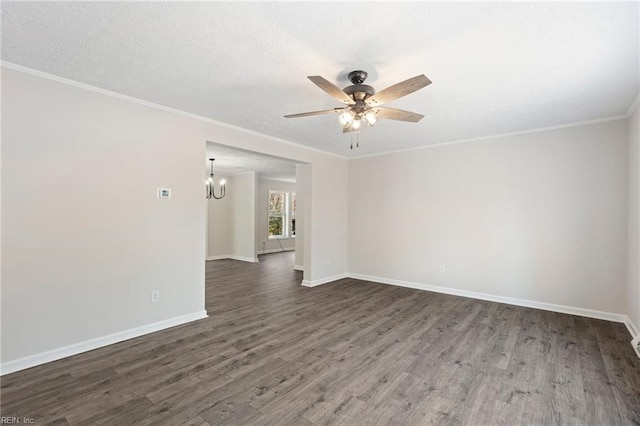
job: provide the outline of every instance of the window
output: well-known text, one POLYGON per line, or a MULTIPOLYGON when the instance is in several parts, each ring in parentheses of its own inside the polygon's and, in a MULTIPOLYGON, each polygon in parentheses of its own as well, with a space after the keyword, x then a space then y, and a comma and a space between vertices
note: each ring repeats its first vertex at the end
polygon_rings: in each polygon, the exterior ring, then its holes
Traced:
POLYGON ((286 205, 286 193, 281 192, 269 191, 269 238, 284 238, 286 235, 285 231, 286 205))
POLYGON ((295 237, 295 221, 296 199, 295 193, 291 193, 276 191, 269 191, 268 229, 268 234, 270 239, 283 238, 290 238, 295 237))
POLYGON ((291 225, 290 230, 291 230, 290 235, 295 238, 296 232, 296 195, 295 193, 291 193, 290 200, 291 198, 290 207, 290 221, 291 225))

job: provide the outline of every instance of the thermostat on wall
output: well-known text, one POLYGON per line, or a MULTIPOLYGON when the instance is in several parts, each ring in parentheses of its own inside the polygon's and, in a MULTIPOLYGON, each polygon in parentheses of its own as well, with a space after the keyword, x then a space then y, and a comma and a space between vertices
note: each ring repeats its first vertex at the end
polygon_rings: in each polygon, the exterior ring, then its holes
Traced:
POLYGON ((167 188, 158 188, 157 191, 157 197, 161 199, 170 199, 171 197, 171 189, 167 188))

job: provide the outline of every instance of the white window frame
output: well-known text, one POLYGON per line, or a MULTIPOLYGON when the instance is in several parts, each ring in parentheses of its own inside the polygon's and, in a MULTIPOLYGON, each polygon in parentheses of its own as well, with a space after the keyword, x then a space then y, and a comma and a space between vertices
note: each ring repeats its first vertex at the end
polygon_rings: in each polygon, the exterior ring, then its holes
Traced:
POLYGON ((282 217, 283 225, 283 234, 279 235, 268 235, 268 239, 272 240, 294 238, 296 236, 291 234, 292 230, 292 221, 295 217, 291 210, 291 204, 292 194, 296 194, 295 193, 278 190, 269 190, 269 195, 267 201, 267 234, 269 231, 269 221, 271 217, 282 217), (284 212, 281 214, 271 213, 269 207, 270 200, 272 194, 284 194, 284 212))
MULTIPOLYGON (((290 238, 295 238, 295 234, 293 232, 293 222, 296 218, 296 212, 293 211, 292 206, 292 201, 296 194, 295 192, 291 192, 289 195, 289 200, 288 204, 289 214, 288 220, 289 226, 289 234, 290 238)), ((297 204, 297 199, 296 198, 296 202, 297 204)), ((296 211, 297 209, 297 205, 296 206, 296 211)))

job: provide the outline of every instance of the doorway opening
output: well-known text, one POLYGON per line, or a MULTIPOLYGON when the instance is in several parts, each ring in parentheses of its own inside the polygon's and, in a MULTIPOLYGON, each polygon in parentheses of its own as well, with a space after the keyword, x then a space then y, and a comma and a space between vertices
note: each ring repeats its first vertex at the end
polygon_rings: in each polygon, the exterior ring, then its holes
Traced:
POLYGON ((205 172, 207 181, 211 172, 211 159, 215 159, 213 171, 214 177, 208 185, 213 185, 215 194, 220 194, 222 181, 225 186, 225 194, 223 198, 210 197, 206 203, 206 261, 226 259, 254 263, 260 262, 261 257, 274 253, 293 252, 291 269, 304 271, 305 219, 310 219, 307 208, 310 197, 310 173, 305 169, 309 164, 299 161, 241 149, 218 143, 206 141, 205 172))

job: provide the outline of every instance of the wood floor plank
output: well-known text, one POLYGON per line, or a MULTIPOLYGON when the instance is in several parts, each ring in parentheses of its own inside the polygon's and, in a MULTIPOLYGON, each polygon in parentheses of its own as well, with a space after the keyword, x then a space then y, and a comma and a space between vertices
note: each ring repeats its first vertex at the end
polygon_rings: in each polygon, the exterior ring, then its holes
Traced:
POLYGON ((33 417, 37 424, 186 425, 393 425, 454 424, 479 425, 599 425, 640 424, 640 362, 629 344, 630 336, 621 324, 351 279, 346 279, 312 288, 300 287, 301 273, 293 270, 293 252, 262 255, 258 264, 226 260, 206 262, 206 309, 210 317, 2 377, 0 393, 0 414, 33 417))
POLYGON ((591 320, 587 318, 575 318, 576 325, 579 338, 581 374, 584 385, 584 392, 586 404, 586 411, 584 419, 587 423, 616 425, 623 424, 622 419, 618 410, 618 405, 612 388, 613 384, 609 379, 599 347, 595 331, 591 320))
POLYGON ((620 324, 613 324, 606 322, 599 322, 594 325, 594 329, 608 378, 613 384, 611 388, 614 394, 615 399, 618 404, 618 408, 624 423, 640 424, 640 385, 634 372, 640 368, 640 359, 636 358, 632 359, 619 355, 619 341, 614 328, 623 326, 620 324))

